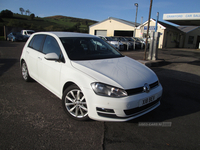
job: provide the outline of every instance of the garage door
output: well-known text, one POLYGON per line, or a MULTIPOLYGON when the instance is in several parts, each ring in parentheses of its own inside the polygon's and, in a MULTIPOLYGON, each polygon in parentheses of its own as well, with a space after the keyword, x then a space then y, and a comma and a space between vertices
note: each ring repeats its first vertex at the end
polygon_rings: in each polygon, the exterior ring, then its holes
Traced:
POLYGON ((95 30, 95 35, 107 36, 107 30, 95 30))
POLYGON ((134 31, 123 31, 115 30, 114 32, 114 36, 124 36, 133 37, 133 35, 134 31))

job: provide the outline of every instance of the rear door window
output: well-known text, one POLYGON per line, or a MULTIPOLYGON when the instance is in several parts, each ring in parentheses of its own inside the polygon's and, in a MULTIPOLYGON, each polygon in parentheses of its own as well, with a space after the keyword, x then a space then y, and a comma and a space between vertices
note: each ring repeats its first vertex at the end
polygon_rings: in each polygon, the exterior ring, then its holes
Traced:
POLYGON ((29 44, 29 48, 30 47, 38 51, 41 51, 42 45, 42 44, 44 41, 45 35, 35 35, 32 39, 29 44))

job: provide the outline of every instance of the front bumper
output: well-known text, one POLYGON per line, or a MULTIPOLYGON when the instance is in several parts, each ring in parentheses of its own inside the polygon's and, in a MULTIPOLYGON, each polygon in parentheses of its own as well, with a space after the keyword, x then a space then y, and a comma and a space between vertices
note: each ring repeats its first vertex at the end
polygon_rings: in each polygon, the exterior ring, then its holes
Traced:
POLYGON ((102 121, 127 121, 136 118, 145 114, 153 110, 159 106, 162 94, 162 87, 160 84, 157 88, 153 89, 148 93, 142 93, 122 98, 113 98, 96 95, 93 91, 88 89, 84 91, 88 107, 88 114, 91 119, 102 121), (142 101, 153 96, 155 99, 151 102, 147 104, 143 105, 142 106, 142 101))

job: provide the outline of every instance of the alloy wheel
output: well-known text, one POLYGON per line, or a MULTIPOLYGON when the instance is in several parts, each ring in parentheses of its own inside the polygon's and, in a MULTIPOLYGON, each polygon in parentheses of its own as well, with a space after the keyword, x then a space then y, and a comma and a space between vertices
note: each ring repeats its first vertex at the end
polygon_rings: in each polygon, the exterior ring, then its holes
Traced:
POLYGON ((87 117, 88 113, 88 111, 86 101, 84 95, 80 89, 74 89, 70 90, 66 95, 65 100, 65 106, 68 112, 74 117, 78 119, 84 118, 87 117))
POLYGON ((22 65, 22 76, 24 80, 27 80, 28 78, 28 71, 25 61, 22 65))

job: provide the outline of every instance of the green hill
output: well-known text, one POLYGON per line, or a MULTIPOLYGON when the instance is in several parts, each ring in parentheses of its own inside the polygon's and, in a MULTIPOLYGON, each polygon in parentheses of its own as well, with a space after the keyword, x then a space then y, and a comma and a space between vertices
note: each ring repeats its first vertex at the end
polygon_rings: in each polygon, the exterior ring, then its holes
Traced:
POLYGON ((3 36, 3 28, 4 26, 15 27, 19 27, 25 29, 29 29, 37 31, 64 31, 79 32, 88 33, 89 31, 89 26, 97 22, 97 21, 86 19, 76 18, 64 16, 53 16, 41 18, 39 17, 35 17, 33 20, 30 16, 17 14, 13 14, 13 17, 7 18, 0 17, 0 36, 3 36))

